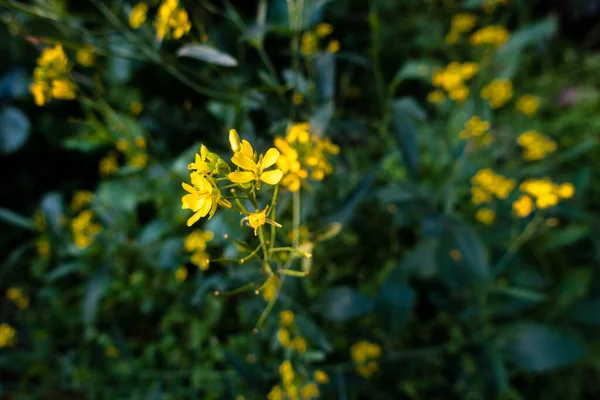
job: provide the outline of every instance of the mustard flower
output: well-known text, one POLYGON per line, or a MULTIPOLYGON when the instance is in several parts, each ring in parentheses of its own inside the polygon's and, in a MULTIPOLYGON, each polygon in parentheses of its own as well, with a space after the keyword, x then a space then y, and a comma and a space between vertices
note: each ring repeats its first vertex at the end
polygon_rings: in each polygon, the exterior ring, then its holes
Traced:
POLYGON ((16 332, 14 328, 8 324, 2 323, 0 326, 0 348, 14 346, 16 342, 16 332))
POLYGON ((481 91, 481 97, 489 102, 490 106, 495 109, 503 106, 512 98, 513 94, 513 86, 511 81, 507 79, 498 79, 493 81, 484 87, 481 91))
POLYGON ((147 19, 148 5, 144 2, 138 2, 131 11, 129 18, 129 23, 132 28, 135 29, 139 28, 147 19))
POLYGON ((515 107, 518 111, 527 116, 531 117, 535 115, 539 109, 540 101, 539 97, 529 94, 527 94, 520 97, 517 101, 515 107))
POLYGON ((188 15, 185 9, 179 7, 178 0, 163 0, 158 10, 157 16, 155 21, 156 35, 157 40, 162 40, 166 37, 171 37, 175 39, 179 39, 190 31, 191 25, 188 15))
POLYGON ((244 150, 244 142, 242 142, 242 150, 234 154, 231 160, 234 164, 244 170, 229 173, 228 177, 232 182, 240 184, 248 183, 255 180, 259 190, 261 181, 270 185, 277 185, 283 176, 281 169, 275 169, 271 171, 264 171, 276 163, 280 155, 279 151, 275 148, 271 148, 263 155, 261 155, 257 163, 248 155, 254 151, 248 142, 244 150))
POLYGON ((186 183, 182 183, 182 188, 189 193, 182 198, 182 209, 190 209, 195 213, 187 220, 187 225, 191 226, 201 218, 209 215, 209 220, 214 214, 221 196, 220 191, 204 176, 196 172, 192 172, 190 175, 192 186, 186 183))

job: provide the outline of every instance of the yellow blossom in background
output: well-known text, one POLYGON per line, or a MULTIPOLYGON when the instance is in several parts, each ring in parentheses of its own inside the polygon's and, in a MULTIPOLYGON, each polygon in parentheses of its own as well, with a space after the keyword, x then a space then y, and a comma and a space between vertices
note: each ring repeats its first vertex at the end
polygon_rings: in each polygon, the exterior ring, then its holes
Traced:
POLYGON ((476 31, 471 35, 469 40, 472 46, 483 46, 488 45, 493 47, 498 48, 504 45, 509 38, 510 34, 506 28, 500 25, 491 25, 482 28, 476 31))
POLYGON ((135 138, 135 144, 138 149, 146 149, 147 145, 146 140, 144 137, 139 136, 135 138))
POLYGON ((129 148, 129 144, 126 139, 122 138, 121 138, 116 141, 115 145, 118 150, 122 152, 126 152, 129 148))
POLYGON ((485 0, 482 4, 483 9, 486 13, 490 13, 494 11, 499 5, 507 5, 509 2, 509 0, 485 0))
POLYGON ((290 333, 287 329, 283 328, 280 328, 277 333, 277 339, 280 344, 282 347, 286 347, 290 346, 291 339, 290 337, 290 333))
POLYGON ((75 192, 72 198, 71 203, 71 211, 77 212, 85 207, 89 205, 94 197, 94 194, 89 191, 81 190, 76 192, 75 192))
POLYGON ((119 165, 117 159, 117 155, 115 152, 111 152, 101 160, 99 164, 99 171, 102 176, 107 176, 112 175, 118 171, 119 165))
POLYGON ((475 216, 475 217, 478 221, 483 223, 487 225, 490 225, 495 221, 496 215, 495 211, 487 208, 483 208, 478 210, 475 216))
POLYGON ((85 67, 92 67, 95 63, 95 51, 94 47, 90 46, 85 46, 87 47, 77 50, 76 55, 76 61, 81 65, 85 67))
POLYGON ((295 318, 293 312, 289 310, 283 310, 285 311, 281 311, 279 316, 280 318, 280 325, 283 327, 289 327, 293 325, 295 320, 295 318))
POLYGON ((461 36, 459 32, 451 30, 452 31, 448 32, 445 38, 446 43, 450 45, 454 45, 455 44, 459 41, 461 36))
POLYGON ((16 343, 16 332, 14 328, 6 323, 2 323, 0 326, 0 348, 14 346, 16 343))
POLYGON ((204 271, 208 269, 210 261, 209 255, 205 251, 207 247, 207 243, 214 238, 214 233, 210 231, 203 232, 199 230, 195 230, 186 237, 184 241, 184 247, 188 252, 192 253, 190 261, 204 271))
POLYGON ((158 10, 154 25, 156 29, 156 36, 157 40, 162 40, 165 38, 179 39, 190 31, 191 25, 188 15, 185 9, 179 7, 178 0, 163 0, 158 10))
POLYGON ((446 96, 442 90, 437 89, 437 90, 432 91, 428 94, 427 99, 428 101, 432 103, 437 104, 441 103, 446 100, 446 96))
POLYGON ((519 217, 524 218, 531 214, 535 208, 533 201, 529 196, 525 195, 521 195, 512 205, 513 212, 519 217))
POLYGON ((267 280, 263 288, 263 292, 262 293, 263 297, 266 301, 270 301, 276 294, 278 288, 279 280, 276 275, 271 275, 267 280))
POLYGON ((465 128, 459 134, 459 138, 464 140, 469 139, 473 137, 480 137, 486 133, 490 129, 490 125, 488 121, 484 121, 478 116, 474 116, 468 120, 465 124, 465 128))
POLYGON ((61 45, 57 45, 44 49, 37 60, 37 64, 33 74, 33 81, 30 86, 29 89, 34 98, 36 105, 42 106, 48 102, 53 98, 69 100, 75 98, 75 93, 76 87, 69 75, 70 68, 68 59, 61 45))
POLYGON ((26 309, 29 305, 29 298, 23 293, 21 289, 12 287, 6 290, 6 297, 12 302, 20 309, 26 309))
POLYGON ((539 132, 531 130, 522 133, 517 140, 517 144, 523 148, 523 158, 528 161, 534 161, 542 159, 557 149, 557 143, 543 135, 539 132))
POLYGON ((465 33, 471 31, 475 26, 477 22, 478 18, 475 14, 469 13, 458 13, 452 17, 451 24, 451 31, 461 33, 465 33))
POLYGON ((316 35, 320 38, 324 38, 332 33, 334 29, 332 25, 328 23, 319 23, 315 29, 315 31, 316 35))
POLYGON ((299 105, 303 104, 304 100, 304 99, 303 95, 299 92, 294 92, 292 96, 292 101, 294 105, 299 105))
MULTIPOLYGON (((469 90, 466 83, 476 75, 479 69, 478 63, 468 62, 463 64, 456 62, 452 62, 445 67, 445 69, 435 71, 432 77, 432 84, 436 87, 443 90, 448 93, 448 97, 458 103, 463 103, 469 95, 469 90)), ((442 93, 436 93, 437 99, 442 99, 442 93)))
POLYGON ((565 183, 561 185, 557 185, 547 178, 540 179, 529 179, 520 184, 520 190, 535 199, 535 204, 537 208, 544 209, 557 205, 560 199, 567 199, 572 197, 575 192, 574 186, 570 183, 565 183))
POLYGON ((320 394, 318 387, 315 383, 308 383, 301 387, 300 392, 300 396, 302 400, 307 400, 319 398, 320 394))
POLYGON ((307 344, 306 340, 302 337, 295 337, 290 343, 290 347, 291 347, 301 354, 305 353, 307 349, 307 344))
POLYGON ((84 249, 92 243, 93 237, 99 233, 102 229, 102 226, 96 223, 92 222, 93 217, 93 213, 90 209, 80 212, 71 222, 71 229, 73 234, 75 245, 80 249, 84 249))
POLYGON ((143 106, 141 102, 137 101, 133 101, 129 106, 129 110, 132 114, 136 116, 140 114, 143 110, 143 106))
POLYGON ((529 94, 527 94, 520 97, 517 101, 515 107, 518 111, 527 116, 531 117, 535 115, 539 109, 540 101, 539 97, 529 94))
POLYGON ((301 41, 300 50, 303 55, 309 55, 314 53, 318 48, 318 38, 316 34, 312 32, 304 32, 301 37, 301 41))
POLYGON ((327 52, 332 53, 336 53, 340 50, 341 46, 339 41, 334 39, 329 42, 327 48, 327 52))
POLYGON ((513 94, 513 88, 512 81, 505 79, 498 79, 493 81, 484 87, 481 91, 481 97, 489 102, 490 106, 495 109, 504 106, 512 98, 513 94))
POLYGON ((267 396, 267 400, 285 400, 285 395, 279 385, 275 385, 271 390, 267 396))
POLYGON ((287 385, 291 384, 294 378, 294 373, 293 368, 290 361, 286 360, 280 365, 279 370, 280 375, 283 383, 287 385))
POLYGON ((115 346, 111 345, 106 348, 105 352, 108 357, 114 358, 119 357, 120 353, 120 352, 115 346))
POLYGON ((51 252, 51 248, 49 240, 45 237, 40 237, 36 242, 36 249, 39 256, 43 259, 48 259, 50 256, 51 252))
POLYGON ((178 282, 182 282, 185 281, 188 275, 188 271, 186 267, 184 266, 180 266, 175 272, 175 277, 178 282))
POLYGON ((133 167, 138 168, 143 168, 147 165, 149 158, 147 154, 145 153, 136 153, 131 156, 128 161, 128 164, 133 167))
POLYGON ((131 12, 129 16, 129 23, 132 28, 135 29, 139 28, 147 19, 148 4, 141 2, 135 5, 131 12))
POLYGON ((462 255, 460 251, 456 249, 451 249, 449 253, 450 257, 455 261, 458 262, 462 260, 462 255))
POLYGON ((506 199, 510 194, 516 185, 516 181, 504 177, 496 174, 491 169, 487 168, 478 171, 471 179, 471 183, 473 187, 471 190, 473 204, 479 204, 489 202, 493 199, 492 195, 497 197, 499 199, 506 199))
POLYGON ((323 384, 327 384, 329 381, 329 377, 327 373, 321 370, 316 370, 313 375, 314 380, 319 383, 323 384))
POLYGON ((365 341, 360 341, 352 344, 350 351, 351 357, 356 367, 358 373, 365 378, 370 378, 378 369, 377 359, 381 358, 381 347, 377 344, 372 343, 365 341))
POLYGON ((52 81, 51 92, 51 97, 58 99, 71 100, 76 97, 75 90, 75 84, 67 79, 56 79, 52 81))

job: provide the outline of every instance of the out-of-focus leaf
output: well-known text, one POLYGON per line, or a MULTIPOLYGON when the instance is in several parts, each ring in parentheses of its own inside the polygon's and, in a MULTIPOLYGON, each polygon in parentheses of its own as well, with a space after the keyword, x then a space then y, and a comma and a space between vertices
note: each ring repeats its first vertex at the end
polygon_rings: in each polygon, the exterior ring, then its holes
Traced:
POLYGON ((139 235, 137 240, 139 244, 143 246, 151 244, 157 241, 166 234, 172 230, 172 224, 162 219, 156 219, 144 226, 139 235))
POLYGON ((165 240, 162 244, 158 256, 158 261, 157 259, 158 266, 164 269, 173 269, 179 265, 181 256, 183 252, 183 244, 180 238, 173 238, 165 240))
POLYGON ((415 120, 421 121, 425 121, 427 118, 427 114, 425 110, 420 106, 414 98, 410 97, 402 97, 395 101, 394 105, 397 109, 401 110, 409 117, 415 120))
POLYGON ((579 268, 570 271, 565 278, 563 278, 559 285, 555 296, 556 298, 556 302, 562 307, 568 306, 581 299, 587 294, 593 279, 593 271, 590 269, 579 268))
POLYGON ((600 326, 600 298, 596 298, 588 300, 579 302, 570 307, 565 314, 570 320, 578 322, 586 325, 595 326, 600 326))
POLYGON ((100 205, 109 209, 121 210, 133 212, 140 198, 138 198, 138 194, 144 194, 144 189, 139 185, 143 185, 143 181, 137 181, 137 188, 136 185, 136 181, 126 182, 128 181, 106 181, 100 185, 97 191, 96 196, 100 205))
POLYGON ((309 88, 309 84, 305 77, 301 74, 289 69, 285 69, 283 73, 284 78, 287 86, 304 95, 308 94, 309 88))
POLYGON ((305 337, 308 341, 310 343, 317 346, 322 350, 327 353, 331 352, 333 349, 327 338, 325 334, 318 325, 314 323, 311 319, 306 316, 302 314, 296 314, 295 319, 297 326, 303 337, 305 337))
POLYGON ((556 17, 552 16, 532 24, 512 33, 507 43, 499 50, 498 55, 501 57, 509 53, 522 51, 527 45, 538 43, 548 39, 558 30, 558 22, 556 17))
POLYGON ((321 102, 332 102, 335 91, 335 78, 336 74, 335 67, 335 59, 334 54, 327 52, 321 54, 316 58, 315 63, 317 82, 317 91, 321 102))
POLYGON ((439 245, 439 241, 435 239, 421 240, 401 261, 397 267, 390 273, 389 280, 395 280, 393 281, 403 280, 412 275, 425 278, 434 276, 437 272, 437 260, 436 256, 439 245))
POLYGON ((7 154, 17 151, 25 144, 30 132, 30 122, 24 113, 17 108, 9 106, 0 110, 0 152, 7 154))
POLYGON ((508 378, 506 369, 504 363, 504 358, 501 352, 496 347, 493 343, 487 343, 484 344, 485 349, 485 353, 487 360, 488 365, 493 379, 495 388, 497 393, 501 394, 505 393, 508 388, 508 378))
POLYGON ((5 75, 4 75, 0 81, 0 99, 9 99, 21 97, 27 94, 27 85, 28 77, 25 72, 23 68, 16 68, 11 70, 5 75))
POLYGON ((342 224, 338 222, 333 222, 326 225, 315 233, 314 241, 318 243, 329 240, 338 235, 342 230, 342 224))
POLYGON ((105 269, 99 270, 91 276, 86 285, 84 295, 82 307, 82 318, 85 325, 89 327, 94 323, 100 302, 104 293, 107 281, 107 273, 105 269))
POLYGON ((381 286, 378 294, 377 303, 377 310, 382 325, 385 326, 391 336, 397 335, 406 325, 411 317, 414 301, 414 291, 405 283, 384 282, 381 286))
POLYGON ((421 60, 423 61, 410 61, 404 64, 397 72, 391 84, 394 88, 398 85, 405 80, 414 79, 426 81, 428 82, 435 66, 429 61, 421 60))
POLYGON ((31 230, 35 230, 33 223, 30 219, 20 215, 8 209, 0 207, 0 220, 5 222, 11 225, 22 228, 31 230))
POLYGON ((393 118, 394 132, 406 166, 409 174, 413 179, 417 179, 419 172, 419 147, 417 139, 417 133, 409 115, 405 112, 403 103, 394 102, 393 107, 393 118))
POLYGON ((320 311, 324 318, 329 321, 336 322, 346 321, 363 315, 372 311, 375 302, 370 298, 348 287, 337 287, 328 290, 318 303, 316 308, 320 311))
POLYGON ((62 196, 58 193, 52 192, 47 194, 42 198, 40 206, 45 218, 49 225, 52 230, 56 233, 60 232, 62 226, 62 222, 64 214, 63 201, 62 196))
POLYGON ((508 347, 511 358, 515 364, 524 370, 532 372, 542 372, 573 364, 585 355, 585 347, 579 338, 560 331, 553 327, 534 323, 525 323, 518 326, 516 330, 510 339, 508 347))
POLYGON ((333 115, 334 107, 333 102, 328 102, 317 109, 313 115, 310 120, 311 133, 315 134, 318 137, 324 137, 333 115))
POLYGON ((448 232, 462 259, 468 268, 469 278, 474 284, 484 285, 490 281, 490 274, 488 260, 483 244, 479 238, 471 228, 456 219, 448 222, 448 232))
POLYGON ((582 225, 572 225, 566 227, 559 230, 552 231, 548 236, 549 236, 548 240, 543 247, 546 250, 551 250, 560 248, 568 246, 574 243, 583 238, 587 237, 589 233, 589 227, 582 225))
POLYGON ((361 200, 365 197, 375 180, 376 175, 376 171, 371 171, 362 181, 354 191, 350 194, 341 207, 339 207, 339 211, 327 219, 326 223, 332 223, 336 222, 341 224, 343 226, 349 222, 361 200))
POLYGON ((63 277, 67 276, 80 270, 85 267, 85 264, 79 261, 72 261, 74 262, 69 262, 59 265, 55 267, 44 276, 47 282, 52 282, 63 277))
POLYGON ((261 369, 255 365, 251 365, 246 362, 234 354, 228 351, 225 351, 225 358, 237 373, 250 385, 255 388, 259 390, 268 390, 268 386, 266 378, 261 369))
POLYGON ((420 193, 418 192, 418 188, 408 183, 403 183, 399 184, 395 184, 389 185, 377 191, 377 196, 382 204, 386 204, 395 203, 393 204, 412 202, 420 199, 421 197, 420 193))
POLYGON ((557 155, 557 161, 562 162, 570 161, 576 159, 582 155, 593 150, 598 146, 599 142, 597 138, 593 137, 585 137, 581 142, 569 148, 557 155))
POLYGON ((199 44, 195 44, 191 45, 182 46, 177 52, 178 57, 188 57, 204 61, 211 64, 228 67, 234 67, 238 65, 238 63, 236 59, 230 55, 207 45, 199 44))

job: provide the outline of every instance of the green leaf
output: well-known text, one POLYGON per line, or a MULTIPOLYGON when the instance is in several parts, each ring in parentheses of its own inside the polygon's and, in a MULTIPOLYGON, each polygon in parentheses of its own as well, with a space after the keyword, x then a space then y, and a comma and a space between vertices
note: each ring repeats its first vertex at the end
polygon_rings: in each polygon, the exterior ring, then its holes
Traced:
POLYGON ((377 169, 367 174, 358 185, 346 199, 335 214, 326 219, 326 223, 332 223, 336 222, 341 224, 342 226, 348 223, 354 214, 359 204, 369 191, 375 180, 377 169))
POLYGON ((0 112, 0 152, 6 154, 14 152, 20 149, 25 144, 30 132, 30 122, 23 112, 17 108, 8 106, 10 107, 4 107, 0 112))
POLYGON ((410 276, 413 275, 423 278, 432 278, 437 272, 438 268, 436 255, 439 247, 439 240, 435 239, 426 239, 421 241, 403 258, 399 264, 390 274, 389 279, 394 280, 405 279, 410 276))
POLYGON ((194 44, 192 45, 187 45, 180 48, 177 52, 177 56, 182 57, 188 57, 207 62, 207 63, 227 67, 234 67, 238 65, 238 63, 236 59, 230 55, 207 45, 199 44, 194 44))
POLYGON ((11 225, 22 228, 30 230, 35 230, 32 220, 19 214, 7 209, 0 207, 0 220, 1 220, 11 225))
POLYGON ((488 260, 483 244, 479 238, 471 228, 457 220, 452 220, 448 222, 448 233, 456 249, 460 252, 462 259, 468 270, 469 277, 472 283, 477 284, 487 284, 490 280, 490 274, 488 260))
POLYGON ((44 214, 45 218, 53 232, 57 233, 61 231, 62 227, 62 221, 64 214, 63 199, 61 194, 57 192, 52 192, 47 194, 42 198, 40 206, 44 214))
POLYGON ((84 268, 86 264, 82 262, 76 261, 68 262, 64 264, 59 265, 54 268, 44 276, 47 282, 52 282, 61 278, 72 274, 84 268))
POLYGON ((516 365, 525 371, 536 372, 542 372, 573 364, 583 357, 586 351, 585 347, 579 338, 560 331, 553 327, 548 326, 535 323, 524 323, 519 326, 510 339, 508 347, 511 358, 516 365))
POLYGON ((328 102, 317 109, 311 118, 310 121, 311 132, 315 134, 318 137, 324 137, 333 115, 334 110, 334 106, 332 102, 328 102))
POLYGON ((333 349, 332 345, 329 342, 323 330, 315 323, 311 319, 306 316, 302 314, 296 314, 295 319, 297 325, 301 335, 307 339, 309 343, 318 346, 322 350, 327 353, 331 352, 333 349))
POLYGON ((566 227, 559 230, 555 230, 548 234, 548 239, 543 248, 546 250, 551 250, 566 247, 573 244, 581 239, 588 237, 589 231, 589 227, 582 225, 571 225, 566 227))
POLYGON ((411 79, 421 80, 429 82, 431 75, 435 65, 429 61, 422 60, 420 61, 410 61, 405 64, 397 71, 391 84, 393 90, 403 81, 411 79))
POLYGON ((382 325, 387 329, 388 333, 392 336, 396 336, 407 324, 411 316, 414 304, 414 291, 405 283, 383 282, 379 290, 377 301, 377 305, 378 315, 382 325))
POLYGON ((592 269, 578 268, 569 271, 565 277, 561 281, 557 289, 556 296, 555 294, 557 304, 562 307, 568 306, 581 299, 587 294, 594 278, 592 269))
POLYGON ((321 54, 315 59, 314 64, 316 72, 317 91, 321 102, 332 102, 335 91, 335 78, 336 74, 335 67, 335 59, 334 54, 327 52, 321 54))
POLYGON ((105 290, 107 281, 107 274, 105 269, 101 269, 92 275, 88 281, 85 289, 82 307, 83 315, 82 315, 84 324, 88 327, 92 326, 95 320, 100 302, 105 290))
POLYGON ((401 151, 408 172, 413 179, 417 179, 419 172, 419 147, 417 139, 417 133, 411 120, 411 116, 405 111, 405 104, 401 101, 396 101, 393 105, 393 120, 395 136, 401 151))
POLYGON ((598 297, 593 299, 582 301, 571 306, 565 314, 569 319, 586 325, 595 326, 600 326, 600 297, 598 297))
POLYGON ((511 34, 510 38, 504 46, 499 50, 498 55, 500 57, 504 57, 511 52, 522 52, 526 46, 538 43, 548 39, 555 34, 558 28, 558 22, 556 17, 552 16, 525 27, 511 34))
POLYGON ((321 299, 316 308, 318 309, 326 320, 334 322, 341 322, 356 318, 366 314, 372 311, 374 307, 374 303, 372 299, 348 287, 337 287, 328 290, 321 299))
POLYGON ((404 112, 404 114, 411 118, 411 119, 423 122, 427 119, 427 115, 426 111, 422 108, 414 98, 407 96, 396 99, 394 104, 396 108, 404 112))

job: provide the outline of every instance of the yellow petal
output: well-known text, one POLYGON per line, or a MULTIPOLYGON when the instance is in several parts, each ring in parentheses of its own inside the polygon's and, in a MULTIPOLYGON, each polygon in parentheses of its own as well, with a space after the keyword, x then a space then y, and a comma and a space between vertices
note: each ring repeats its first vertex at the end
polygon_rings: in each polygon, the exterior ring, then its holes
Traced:
POLYGON ((231 160, 234 164, 243 169, 251 171, 254 171, 257 167, 256 163, 251 159, 241 152, 235 153, 231 160))
POLYGON ((270 148, 266 153, 263 159, 262 164, 262 168, 265 169, 275 164, 280 155, 280 154, 278 150, 274 148, 270 148))
POLYGON ((248 158, 253 159, 254 157, 254 151, 250 143, 246 140, 242 140, 241 145, 241 150, 242 154, 246 155, 248 158))
MULTIPOLYGON (((235 183, 247 183, 255 179, 255 174, 251 172, 231 172, 228 176, 229 180, 235 183)), ((238 154, 240 153, 235 153, 238 154)))
POLYGON ((183 189, 187 191, 189 193, 195 193, 195 189, 191 186, 189 184, 183 183, 182 184, 183 189))
POLYGON ((282 171, 278 169, 274 170, 265 172, 261 175, 260 179, 264 182, 270 185, 276 185, 281 179, 283 175, 282 171))
POLYGON ((187 222, 187 225, 188 227, 191 226, 201 218, 201 213, 199 212, 197 212, 189 218, 187 222))

